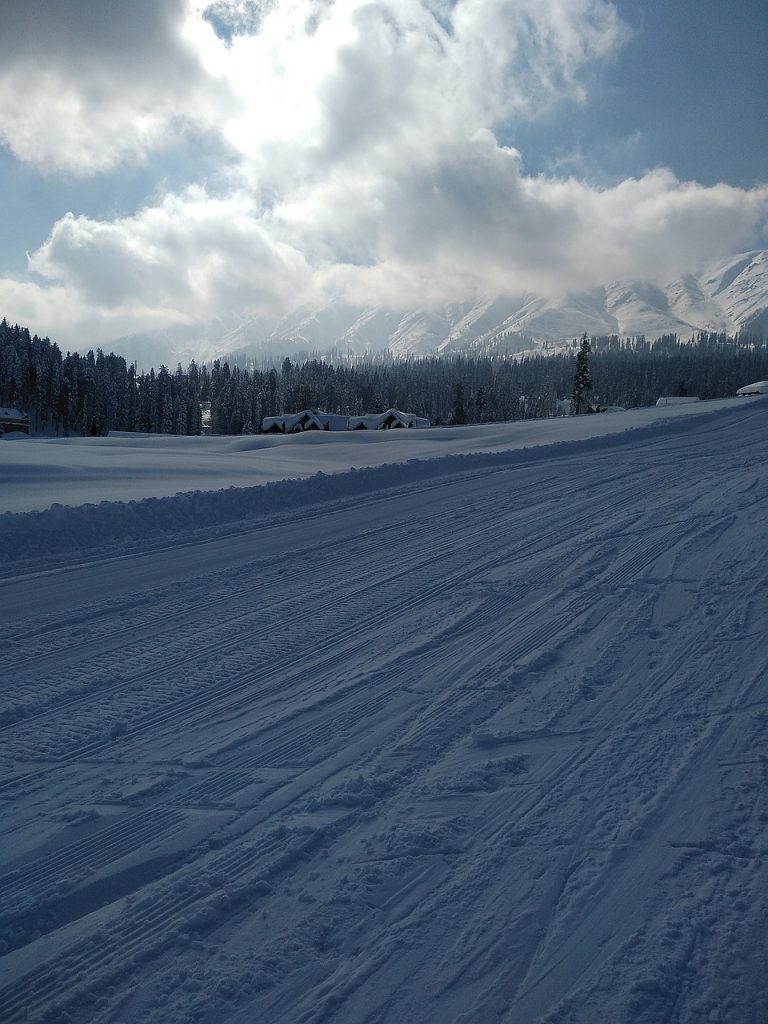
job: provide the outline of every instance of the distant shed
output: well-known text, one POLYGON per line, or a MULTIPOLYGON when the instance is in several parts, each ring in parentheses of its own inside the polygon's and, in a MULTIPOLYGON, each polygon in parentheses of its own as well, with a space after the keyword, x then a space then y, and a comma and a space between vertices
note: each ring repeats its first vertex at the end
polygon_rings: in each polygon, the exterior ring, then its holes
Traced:
POLYGON ((29 416, 26 414, 16 409, 5 407, 0 407, 0 438, 3 434, 15 432, 21 432, 29 434, 29 416))

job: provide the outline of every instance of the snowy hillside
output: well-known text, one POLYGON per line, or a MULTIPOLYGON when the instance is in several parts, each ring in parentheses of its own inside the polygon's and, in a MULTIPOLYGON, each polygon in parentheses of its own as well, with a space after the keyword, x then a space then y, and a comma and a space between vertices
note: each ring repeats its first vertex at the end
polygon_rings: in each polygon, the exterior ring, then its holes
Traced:
POLYGON ((0 1021, 63 1024, 405 1024, 596 1024, 756 1024, 768 1018, 768 802, 768 666, 766 541, 768 398, 757 397, 608 416, 424 432, 358 447, 361 469, 351 449, 332 451, 337 439, 282 438, 283 476, 297 476, 309 451, 323 475, 280 481, 277 459, 258 476, 263 451, 206 448, 175 454, 191 492, 130 503, 97 502, 123 493, 119 468, 140 494, 173 463, 149 438, 109 445, 0 441, 0 508, 22 508, 26 487, 36 484, 31 508, 45 508, 85 485, 71 507, 0 515, 0 619, 3 836, 0 852, 0 1021))
POLYGON ((591 335, 645 335, 650 339, 674 332, 686 339, 700 330, 733 333, 746 329, 765 334, 768 329, 768 252, 760 250, 706 263, 696 272, 687 273, 661 287, 645 282, 614 281, 588 292, 569 295, 555 302, 532 294, 513 294, 459 301, 441 310, 414 309, 405 313, 335 304, 316 309, 302 308, 282 318, 232 316, 211 324, 174 328, 160 333, 116 340, 115 349, 145 365, 187 363, 191 358, 208 359, 237 355, 276 358, 299 353, 334 351, 358 354, 387 351, 398 357, 478 350, 512 353, 541 346, 561 344, 586 331, 591 335))

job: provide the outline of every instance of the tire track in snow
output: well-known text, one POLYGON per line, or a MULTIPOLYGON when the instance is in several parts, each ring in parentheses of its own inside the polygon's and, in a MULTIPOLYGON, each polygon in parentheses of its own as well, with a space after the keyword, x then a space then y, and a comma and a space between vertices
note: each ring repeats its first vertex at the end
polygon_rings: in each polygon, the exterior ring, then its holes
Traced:
MULTIPOLYGON (((380 567, 372 566, 363 582, 350 597, 350 602, 362 600, 367 593, 385 595, 387 585, 407 579, 411 588, 413 579, 439 561, 445 562, 447 555, 457 560, 454 540, 451 538, 424 558, 419 543, 414 544, 415 562, 390 573, 389 579, 381 580, 380 567)), ((219 690, 195 697, 184 691, 175 703, 169 700, 167 708, 140 717, 139 722, 130 726, 131 736, 153 728, 160 723, 176 721, 179 711, 190 712, 197 706, 202 711, 215 704, 221 705, 222 695, 219 690)), ((266 621, 261 630, 247 636, 248 645, 265 639, 274 632, 284 610, 290 607, 295 598, 286 596, 271 614, 272 621, 266 621)), ((135 689, 144 684, 152 684, 159 674, 155 667, 133 674, 126 674, 111 689, 135 689)), ((177 657, 166 661, 161 669, 164 685, 172 671, 182 673, 201 656, 196 645, 191 656, 183 653, 177 657)), ((208 644, 205 652, 208 659, 215 658, 219 660, 245 642, 239 635, 208 644)), ((110 749, 113 741, 109 739, 79 745, 67 755, 67 761, 96 756, 99 752, 110 749)), ((475 537, 494 536, 496 528, 495 519, 478 525, 473 532, 475 537)), ((91 694, 87 693, 65 705, 69 709, 91 705, 91 694)), ((52 729, 58 734, 58 708, 52 708, 49 714, 52 719, 52 729)), ((588 511, 573 522, 574 529, 579 529, 589 517, 588 511)), ((173 645, 183 652, 189 645, 183 636, 173 645)), ((35 750, 39 749, 41 736, 38 723, 33 740, 35 750)), ((315 636, 327 635, 325 624, 316 624, 315 636)), ((307 646, 312 643, 299 635, 295 647, 307 646)), ((245 690, 253 679, 249 676, 237 690, 245 690)), ((244 620, 257 613, 249 610, 238 616, 244 620)), ((122 720, 130 712, 118 708, 118 715, 122 720)), ((341 613, 339 629, 343 629, 345 615, 341 613)), ((484 567, 476 565, 465 577, 484 567)), ((0 793, 6 785, 13 784, 10 779, 6 784, 0 782, 0 793)), ((551 522, 557 522, 557 514, 551 513, 551 522)), ((541 545, 538 533, 532 543, 541 545)), ((229 621, 237 621, 237 617, 229 616, 229 621)), ((23 759, 23 753, 17 753, 17 759, 23 759)), ((99 693, 103 701, 104 694, 100 688, 99 693)), ((393 593, 393 603, 399 595, 393 593)), ((13 724, 23 726, 23 722, 13 724)))
MULTIPOLYGON (((338 540, 329 545, 332 550, 326 554, 324 564, 315 562, 314 548, 312 561, 299 560, 298 567, 287 573, 284 560, 280 561, 272 576, 263 577, 260 563, 255 563, 249 571, 249 576, 259 571, 259 591, 290 590, 284 597, 274 597, 272 610, 268 613, 279 619, 279 610, 295 601, 295 594, 321 574, 328 577, 330 587, 334 586, 333 572, 340 560, 338 549, 348 544, 348 540, 338 540)), ((148 613, 148 617, 109 634, 109 641, 119 641, 104 653, 121 648, 123 639, 140 628, 144 637, 148 622, 153 627, 145 635, 157 646, 163 646, 163 637, 173 637, 175 646, 188 646, 188 638, 194 636, 201 640, 201 623, 204 633, 214 633, 217 627, 210 627, 210 607, 197 600, 196 606, 199 610, 197 615, 190 615, 188 607, 176 615, 159 617, 154 610, 148 613)), ((41 657, 59 660, 60 651, 39 657, 11 660, 10 667, 12 671, 6 696, 23 680, 24 672, 31 668, 39 669, 41 657)), ((245 598, 253 595, 254 585, 251 577, 241 588, 233 588, 230 581, 223 578, 219 592, 225 594, 229 605, 236 606, 245 598)), ((88 702, 90 694, 78 695, 63 705, 54 691, 50 699, 57 702, 54 708, 24 717, 23 722, 37 721, 51 714, 57 714, 62 707, 73 708, 88 702)), ((83 660, 84 656, 105 643, 105 637, 98 637, 91 641, 80 639, 69 660, 83 660)), ((420 558, 423 552, 419 540, 407 538, 398 553, 399 558, 420 558), (408 552, 407 546, 410 542, 413 551, 408 552)), ((256 608, 228 615, 228 625, 258 614, 264 616, 264 609, 256 608)), ((217 592, 211 592, 209 579, 194 581, 212 604, 217 600, 217 592)), ((106 689, 123 688, 135 682, 134 678, 114 682, 111 686, 98 688, 102 695, 106 689)), ((60 643, 71 646, 71 622, 59 627, 64 634, 60 643)), ((373 538, 377 531, 370 530, 356 536, 355 543, 373 538)), ((214 649, 213 653, 221 654, 238 642, 234 640, 214 649)), ((35 676, 36 702, 40 701, 40 679, 35 676)), ((20 723, 16 721, 0 726, 0 730, 10 729, 20 723)), ((371 567, 368 576, 375 582, 378 569, 371 567)), ((83 613, 90 619, 96 613, 90 609, 83 613)), ((436 512, 430 519, 437 521, 442 515, 436 512)), ((75 613, 75 621, 79 622, 83 616, 75 613)), ((265 637, 269 633, 266 627, 262 632, 265 637)))
POLYGON ((46 1020, 82 999, 84 995, 108 981, 133 972, 146 957, 164 950, 196 922, 202 929, 214 925, 218 914, 208 900, 223 890, 225 894, 222 909, 230 909, 230 900, 266 893, 264 881, 279 875, 284 867, 321 839, 321 829, 306 838, 300 834, 292 838, 286 829, 277 829, 262 838, 250 841, 211 859, 205 873, 213 882, 186 880, 182 870, 176 883, 167 883, 145 898, 120 910, 102 930, 97 943, 86 941, 44 963, 0 990, 0 1018, 6 1024, 22 1021, 46 1020), (252 892, 238 893, 238 887, 255 887, 252 892))
MULTIPOLYGON (((221 693, 217 690, 192 702, 186 692, 169 708, 143 716, 143 721, 131 727, 131 735, 153 728, 164 721, 173 722, 177 720, 179 708, 186 715, 197 704, 204 714, 210 706, 221 701, 221 693)), ((111 748, 112 740, 106 739, 89 744, 81 745, 70 755, 70 760, 94 756, 111 748)), ((238 645, 238 639, 222 640, 217 646, 209 647, 208 654, 220 657, 238 645)), ((577 532, 590 520, 590 512, 588 504, 581 517, 575 516, 570 523, 572 532, 577 532)), ((128 678, 126 684, 153 682, 157 674, 153 670, 128 678)), ((188 662, 182 657, 163 667, 163 675, 167 678, 169 668, 181 670, 188 662)), ((411 576, 414 568, 410 567, 394 573, 394 579, 403 579, 411 576)), ((428 566, 436 560, 443 557, 450 545, 421 563, 428 566)), ((380 578, 374 573, 370 590, 380 589, 382 585, 380 578)), ((488 534, 494 535, 495 525, 493 521, 483 527, 488 534)), ((485 566, 474 566, 464 577, 468 576, 485 566)), ((528 548, 542 542, 537 534, 528 548)), ((515 554, 519 557, 528 553, 524 546, 515 554)), ((261 638, 275 627, 271 623, 262 633, 261 638)), ((552 522, 558 522, 557 513, 553 512, 550 517, 552 522)), ((248 677, 240 690, 248 687, 252 680, 248 677)), ((318 629, 318 635, 323 635, 323 629, 318 629)), ((82 698, 82 702, 89 700, 87 695, 82 698)), ((358 590, 357 597, 365 592, 358 590)), ((433 595, 425 594, 426 599, 433 595)), ((631 497, 625 492, 627 500, 631 497)), ((514 557, 506 561, 515 561, 514 557)), ((0 782, 0 793, 3 786, 0 782)), ((504 562, 503 556, 499 561, 504 562)), ((255 638, 249 637, 250 642, 255 638)))
MULTIPOLYGON (((393 602, 404 579, 410 580, 436 562, 454 553, 451 541, 436 548, 425 558, 420 545, 415 544, 414 561, 404 567, 400 565, 382 579, 380 566, 370 566, 350 596, 351 601, 362 601, 367 595, 392 593, 393 602)), ((295 603, 295 595, 283 599, 266 616, 257 611, 249 610, 238 617, 243 620, 260 615, 261 627, 247 635, 237 634, 206 645, 206 658, 219 660, 234 650, 267 641, 279 627, 286 613, 295 603)), ((130 730, 132 736, 167 722, 175 722, 181 713, 188 717, 192 712, 202 713, 214 705, 225 708, 221 691, 216 689, 195 697, 185 693, 168 706, 143 716, 130 730)), ((187 652, 189 645, 183 637, 173 645, 183 653, 165 661, 160 672, 155 667, 123 677, 119 684, 120 689, 136 688, 142 684, 151 684, 160 677, 164 682, 171 671, 183 672, 200 659, 200 649, 195 646, 191 655, 187 652)), ((281 660, 287 664, 295 663, 295 651, 311 647, 314 639, 327 635, 326 621, 309 623, 309 637, 297 632, 292 645, 280 642, 281 660)), ((348 626, 348 617, 342 609, 334 613, 339 624, 336 647, 366 630, 365 621, 348 626)), ((67 761, 90 757, 111 746, 111 739, 79 745, 65 756, 67 761)), ((246 690, 262 673, 258 670, 244 678, 238 686, 230 688, 227 699, 246 690)), ((70 711, 76 706, 89 706, 92 699, 90 692, 63 706, 70 711)), ((51 728, 59 732, 59 705, 46 714, 52 719, 51 728)), ((41 732, 37 721, 33 741, 39 749, 41 732)), ((7 726, 18 734, 26 722, 7 726)), ((12 784, 13 780, 0 781, 0 790, 12 784)), ((233 618, 229 617, 226 629, 230 634, 233 618)), ((411 601, 402 607, 404 612, 416 602, 411 601)), ((485 529, 492 531, 492 524, 485 529)), ((198 633, 196 641, 202 640, 198 633)))
MULTIPOLYGON (((300 559, 298 569, 291 569, 291 586, 300 591, 303 585, 314 579, 322 572, 330 587, 334 585, 333 572, 339 559, 339 551, 349 544, 349 538, 325 543, 308 549, 303 553, 311 556, 311 560, 300 559), (314 561, 319 550, 326 558, 325 564, 318 564, 314 561)), ((398 559, 409 557, 418 559, 423 553, 423 545, 420 537, 411 538, 407 532, 399 538, 398 559)), ((285 559, 280 559, 271 578, 259 576, 259 588, 264 589, 281 586, 285 590, 286 578, 285 559)), ((253 592, 252 580, 239 589, 233 589, 225 576, 221 583, 222 590, 227 596, 227 603, 234 604, 253 592)), ((370 529, 357 531, 351 540, 356 544, 370 541, 379 535, 379 526, 370 529)), ((439 525, 444 521, 446 510, 440 509, 426 517, 425 525, 439 525)), ((23 659, 12 664, 14 675, 23 670, 25 663, 23 659)), ((261 573, 264 565, 260 562, 254 562, 251 571, 261 573)), ((200 620, 210 625, 210 610, 206 609, 200 620)), ((153 614, 151 620, 160 630, 164 624, 158 622, 158 614, 153 614)), ((17 634, 21 638, 27 638, 29 626, 27 622, 23 633, 17 634)), ((82 643, 82 650, 87 651, 89 642, 86 638, 82 643)), ((491 522, 483 524, 484 528, 493 529, 495 525, 491 522)), ((61 643, 70 643, 72 638, 68 635, 61 643)), ((95 612, 87 609, 84 613, 91 617, 95 612)), ((210 582, 205 578, 205 587, 210 588, 210 582)), ((121 636, 124 631, 118 631, 117 636, 121 636)), ((182 613, 188 616, 188 608, 182 613)), ((290 603, 292 597, 284 599, 290 603)), ((339 583, 347 579, 343 576, 339 583)), ((194 632, 190 627, 187 632, 194 632)), ((61 629, 69 629, 69 625, 61 629)), ((215 599, 215 593, 210 596, 215 599)))
MULTIPOLYGON (((314 754, 316 764, 318 756, 322 756, 328 746, 333 744, 340 736, 345 737, 366 721, 371 709, 379 701, 378 707, 373 713, 380 715, 386 713, 387 701, 398 695, 393 691, 388 695, 382 691, 370 701, 355 693, 355 687, 351 686, 346 694, 337 693, 329 682, 328 691, 322 695, 322 701, 316 712, 318 716, 326 716, 323 721, 316 721, 317 731, 303 751, 301 745, 303 738, 295 718, 293 722, 295 729, 294 734, 288 735, 291 712, 287 713, 283 726, 285 730, 282 735, 277 735, 281 727, 277 720, 273 721, 265 732, 266 737, 272 736, 275 745, 271 749, 272 754, 294 761, 300 760, 305 763, 311 763, 314 754), (334 715, 338 715, 338 724, 334 719, 334 715)), ((432 602, 446 588, 459 587, 471 581, 472 573, 491 570, 496 566, 503 566, 514 561, 514 544, 508 544, 506 551, 490 553, 488 562, 478 570, 476 561, 469 568, 467 577, 463 579, 449 573, 435 582, 435 575, 440 576, 436 568, 439 564, 439 556, 430 564, 425 563, 423 570, 424 577, 420 584, 425 601, 432 602), (434 585, 431 590, 427 589, 430 577, 434 585), (492 560, 498 553, 498 560, 492 560)), ((540 650, 549 650, 554 642, 564 633, 551 621, 534 624, 528 621, 529 635, 516 637, 519 652, 517 657, 524 659, 530 655, 525 652, 532 649, 532 657, 540 650), (536 629, 541 631, 536 635, 536 629)), ((354 666, 360 664, 365 646, 362 633, 357 637, 331 652, 326 671, 329 675, 334 659, 338 665, 354 666)), ((510 634, 494 651, 493 637, 490 630, 482 645, 480 654, 482 665, 495 671, 497 665, 501 671, 505 659, 514 648, 508 641, 512 639, 510 634)), ((503 613, 505 600, 504 592, 500 590, 484 607, 489 617, 495 619, 503 613)), ((520 557, 529 559, 532 548, 538 543, 537 566, 547 564, 546 545, 542 546, 540 538, 529 535, 530 547, 520 557)), ((321 640, 334 629, 334 617, 319 617, 316 630, 313 635, 321 640)), ((648 562, 633 562, 639 552, 635 552, 626 559, 618 571, 623 574, 642 571, 648 562)), ((99 965, 98 961, 81 961, 81 970, 97 979, 103 975, 98 972, 108 969, 99 965)), ((462 690, 461 671, 457 669, 453 695, 465 695, 468 701, 474 700, 474 690, 462 690)), ((134 946, 130 946, 131 936, 126 932, 129 950, 140 959, 150 947, 139 942, 134 946)), ((253 694, 245 689, 231 707, 232 711, 245 705, 253 694)), ((390 623, 396 630, 401 621, 412 615, 414 606, 406 607, 400 620, 393 615, 390 623)), ((233 749, 230 753, 232 766, 243 765, 243 750, 233 749)), ((287 678, 288 670, 284 666, 275 673, 274 684, 279 685, 287 678)), ((583 511, 582 524, 590 522, 590 508, 585 501, 578 504, 583 511)), ((581 598, 588 596, 593 610, 596 606, 600 596, 595 593, 585 594, 582 587, 581 598)), ((427 754, 440 756, 440 750, 426 752, 418 762, 421 766, 427 763, 427 754)), ((298 673, 293 691, 297 703, 299 696, 298 691, 302 686, 298 673)), ((268 699, 271 693, 277 700, 277 694, 269 686, 258 700, 268 699)), ((374 643, 378 643, 383 633, 374 630, 369 634, 374 643)), ((163 943, 168 937, 164 931, 154 933, 160 936, 158 948, 163 948, 163 943)), ((232 647, 220 656, 229 657, 237 654, 237 647, 232 647)), ((460 544, 472 535, 465 533, 458 536, 454 542, 460 544)), ((238 871, 237 862, 234 858, 230 865, 234 871, 238 871)), ((177 721, 178 728, 187 720, 181 716, 177 721)), ((552 522, 556 523, 560 513, 552 513, 552 522)), ((199 718, 204 721, 207 712, 202 708, 199 718)), ((553 616, 557 613, 556 601, 550 611, 553 616)), ((574 538, 578 535, 578 530, 570 530, 570 536, 574 538)), ((479 551, 470 555, 470 560, 479 558, 479 551)), ((304 667, 311 665, 313 659, 308 656, 304 667)), ((455 667, 444 659, 442 664, 450 668, 455 667)), ((173 913, 173 907, 169 904, 166 908, 169 913, 173 913)), ((447 743, 450 739, 443 730, 443 736, 447 743)), ((483 617, 478 614, 475 623, 479 623, 483 617)), ((643 717, 642 712, 637 720, 642 725, 643 717)), ((424 653, 424 664, 428 662, 427 656, 429 652, 424 653)), ((311 693, 311 686, 307 686, 304 692, 311 693)), ((483 714, 492 709, 481 707, 483 714)), ((503 518, 498 518, 497 524, 504 524, 503 518)), ((180 784, 178 789, 183 791, 186 784, 180 784)), ((432 663, 438 667, 441 663, 436 660, 432 663)), ((526 608, 526 615, 530 614, 531 608, 526 608)), ((494 695, 492 700, 499 700, 498 695, 494 695)), ((78 983, 72 982, 71 989, 78 983)), ((235 850, 231 854, 235 859, 235 850)), ((567 535, 565 540, 566 546, 568 541, 567 535)), ((399 663, 396 659, 394 667, 399 663)))
MULTIPOLYGON (((343 732, 362 718, 369 716, 382 708, 391 695, 391 692, 380 696, 376 702, 362 702, 340 716, 336 716, 333 722, 325 721, 308 732, 304 729, 293 729, 294 739, 284 737, 279 744, 272 744, 270 750, 255 759, 247 767, 250 771, 269 763, 277 764, 301 760, 306 754, 307 750, 313 750, 316 754, 318 745, 343 732)), ((237 776, 230 773, 224 785, 220 784, 218 791, 211 792, 204 782, 197 793, 193 792, 187 795, 204 801, 207 793, 207 799, 221 799, 236 792, 247 779, 243 775, 237 776)), ((532 639, 542 642, 557 633, 557 625, 544 632, 540 628, 532 639)), ((470 576, 477 570, 475 565, 466 574, 470 576)), ((526 649, 518 647, 518 654, 526 649)), ((471 697, 471 703, 476 703, 476 698, 471 697)), ((531 637, 527 646, 531 647, 531 637)), ((469 703, 465 696, 464 703, 469 703)), ((497 599, 500 605, 502 599, 497 599)))
POLYGON ((150 840, 155 841, 178 829, 184 822, 184 815, 176 809, 159 807, 147 812, 129 815, 99 831, 96 842, 90 837, 77 840, 33 863, 0 876, 0 926, 49 900, 54 903, 61 884, 64 879, 72 881, 85 873, 91 873, 133 852, 150 840))
MULTIPOLYGON (((307 750, 317 746, 321 740, 326 740, 380 710, 393 693, 392 688, 372 701, 358 701, 351 709, 316 727, 307 734, 303 727, 289 729, 299 739, 283 736, 279 743, 273 742, 269 750, 255 759, 253 765, 246 766, 257 768, 266 763, 301 759, 307 750)), ((78 850, 85 849, 85 860, 91 863, 104 861, 100 854, 100 846, 106 839, 106 835, 97 835, 77 845, 78 850)), ((43 882, 53 881, 52 873, 57 868, 68 873, 78 865, 60 858, 49 866, 49 873, 43 875, 43 882)), ((246 781, 243 775, 232 780, 232 775, 228 780, 228 788, 214 795, 218 797, 237 790, 241 781, 246 781)), ((134 816, 130 821, 138 832, 140 816, 134 816)), ((431 597, 438 594, 442 584, 433 586, 431 597)), ((495 551, 490 557, 490 565, 500 556, 495 551)), ((114 826, 104 831, 111 836, 119 826, 114 826)), ((199 798, 205 797, 206 784, 202 784, 199 798)), ((464 576, 472 576, 475 567, 465 572, 464 576)), ((209 800, 211 787, 207 787, 209 800)), ((432 577, 424 570, 426 577, 432 577)), ((187 796, 199 795, 193 792, 187 796)), ((410 613, 411 609, 407 607, 406 612, 410 613)))
MULTIPOLYGON (((359 721, 379 711, 385 704, 392 694, 391 690, 372 701, 359 702, 343 714, 335 716, 332 722, 327 721, 317 726, 308 733, 303 727, 290 729, 295 738, 283 736, 279 743, 272 742, 270 749, 256 758, 246 768, 255 768, 268 763, 281 763, 300 760, 305 756, 307 750, 314 750, 317 754, 317 745, 352 727, 359 721)), ((218 799, 237 791, 248 778, 241 776, 229 776, 225 785, 212 795, 218 799)), ((191 792, 187 797, 211 798, 210 786, 202 783, 199 793, 191 792)), ((97 836, 89 845, 88 857, 93 860, 98 857, 98 850, 93 847, 101 838, 97 836)), ((494 564, 499 556, 495 551, 484 564, 494 564)), ((474 575, 477 567, 474 563, 464 575, 470 577, 474 575)), ((437 584, 430 596, 436 596, 443 584, 437 584)), ((502 598, 496 598, 501 607, 502 598)), ((507 556, 502 552, 502 559, 507 556)))
MULTIPOLYGON (((340 735, 351 720, 353 724, 368 716, 367 706, 372 716, 384 706, 387 696, 395 696, 399 691, 399 686, 394 686, 367 703, 357 706, 351 713, 333 709, 334 722, 324 722, 314 728, 306 723, 292 726, 293 714, 288 712, 288 731, 292 734, 306 735, 317 741, 322 735, 328 742, 335 735, 340 735)), ((586 612, 582 597, 573 600, 556 622, 537 626, 527 631, 525 637, 509 650, 505 646, 490 665, 493 670, 510 655, 517 657, 534 652, 553 638, 578 611, 586 612)), ((431 586, 418 586, 418 578, 412 582, 416 596, 412 603, 405 602, 398 611, 410 617, 420 604, 436 599, 444 588, 475 579, 479 572, 488 571, 501 562, 508 561, 506 552, 494 552, 479 563, 474 563, 457 578, 442 580, 431 586)), ((306 746, 296 747, 294 740, 284 751, 268 757, 258 754, 246 759, 236 753, 230 759, 231 763, 255 772, 262 766, 283 764, 287 759, 300 760, 306 746)), ((236 793, 237 778, 231 782, 231 772, 224 771, 221 782, 213 791, 206 792, 206 782, 201 782, 194 792, 194 799, 206 803, 236 793)), ((509 594, 498 594, 480 608, 469 613, 469 619, 462 621, 461 632, 468 628, 474 618, 494 616, 508 607, 509 594)), ((532 612, 526 608, 509 628, 513 630, 526 623, 532 612)), ((468 705, 488 700, 488 690, 475 696, 463 698, 468 705)), ((490 651, 498 651, 498 633, 494 631, 487 642, 490 651)), ((574 518, 573 529, 580 529, 586 521, 587 516, 582 519, 574 518)), ((332 695, 333 702, 348 700, 348 693, 332 695)), ((420 657, 420 647, 407 655, 409 661, 420 657)), ((305 695, 299 694, 299 700, 311 699, 312 693, 310 689, 305 695)), ((455 702, 455 696, 446 700, 447 707, 455 702)), ((326 702, 324 697, 318 707, 324 711, 326 702)), ((460 679, 466 674, 463 668, 457 673, 460 679)), ((274 726, 265 727, 267 735, 274 730, 274 726)), ((434 706, 427 713, 430 718, 435 714, 434 706)), ((408 746, 412 741, 405 739, 400 745, 408 746)), ((429 580, 432 572, 424 569, 425 574, 429 580)), ((478 647, 471 659, 477 661, 478 647)), ((538 538, 532 546, 540 546, 538 538)), ((356 685, 349 690, 354 695, 356 685)), ((522 554, 518 545, 516 555, 522 554)))
MULTIPOLYGON (((575 983, 582 976, 592 976, 598 964, 611 957, 622 934, 626 939, 640 922, 637 918, 622 918, 609 946, 586 953, 589 944, 583 941, 587 933, 605 930, 605 905, 600 902, 600 892, 591 897, 589 886, 581 892, 576 910, 568 913, 578 915, 574 938, 568 930, 568 956, 561 951, 555 961, 551 961, 556 904, 549 911, 553 921, 542 925, 542 938, 531 958, 528 976, 521 984, 509 1019, 527 1019, 552 1003, 553 978, 558 977, 560 997, 569 991, 567 976, 575 983)), ((674 755, 675 775, 660 780, 652 803, 644 807, 638 823, 643 830, 642 842, 622 841, 615 846, 624 852, 599 878, 600 888, 608 893, 613 904, 617 898, 617 890, 649 883, 646 874, 665 870, 670 859, 661 843, 656 868, 643 860, 643 850, 650 844, 649 833, 664 834, 664 820, 659 811, 671 796, 679 803, 686 778, 691 780, 702 757, 712 760, 711 746, 724 726, 716 714, 708 727, 681 750, 682 758, 674 755)), ((665 703, 671 711, 685 705, 684 691, 690 687, 691 666, 706 664, 710 656, 706 640, 710 624, 704 624, 685 639, 629 701, 621 700, 620 731, 640 737, 639 729, 658 728, 648 723, 649 707, 654 710, 654 718, 664 714, 665 703), (669 686, 679 676, 680 684, 669 686)), ((638 767, 617 762, 614 752, 618 717, 616 706, 611 712, 607 704, 598 710, 593 739, 587 741, 571 764, 570 775, 585 776, 594 762, 601 776, 610 777, 613 768, 616 780, 637 775, 638 767)), ((566 788, 555 785, 548 794, 544 813, 556 821, 559 817, 558 804, 567 801, 566 788)))

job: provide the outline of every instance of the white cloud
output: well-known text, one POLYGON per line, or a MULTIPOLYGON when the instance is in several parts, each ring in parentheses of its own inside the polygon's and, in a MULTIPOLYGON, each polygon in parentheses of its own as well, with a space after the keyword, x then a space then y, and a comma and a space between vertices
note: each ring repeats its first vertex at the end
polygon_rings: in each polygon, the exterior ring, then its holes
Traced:
POLYGON ((321 177, 338 165, 355 172, 367 167, 431 161, 449 145, 459 146, 479 129, 492 129, 514 118, 531 118, 562 97, 583 98, 582 77, 593 73, 595 65, 618 51, 627 34, 612 5, 602 0, 461 0, 455 3, 412 0, 337 0, 329 5, 310 0, 297 0, 276 6, 265 13, 259 34, 234 39, 223 68, 243 110, 223 127, 228 139, 243 155, 255 183, 278 192, 321 177))
POLYGON ((110 170, 126 161, 138 161, 188 127, 211 129, 234 100, 223 80, 212 75, 204 65, 200 49, 201 36, 194 28, 196 17, 187 0, 133 0, 129 3, 94 3, 89 0, 14 0, 3 5, 3 22, 0 37, 0 140, 21 160, 48 173, 60 171, 83 177, 110 170))
POLYGON ((30 269, 52 285, 57 296, 75 296, 80 308, 110 312, 95 322, 129 324, 133 310, 140 325, 151 324, 153 310, 159 324, 195 321, 230 312, 278 314, 305 302, 344 301, 404 308, 449 302, 467 294, 528 291, 553 296, 622 278, 666 281, 697 264, 702 257, 754 246, 768 215, 768 187, 747 191, 722 185, 711 188, 678 182, 668 171, 657 171, 600 191, 577 181, 524 177, 517 152, 499 147, 491 134, 483 131, 428 172, 371 176, 357 183, 341 177, 307 192, 302 204, 278 206, 267 214, 245 193, 226 199, 212 198, 199 188, 166 198, 162 204, 109 223, 68 215, 57 222, 47 242, 30 257, 30 269))
POLYGON ((160 206, 143 209, 135 216, 105 223, 69 214, 56 223, 47 241, 29 258, 29 269, 55 284, 75 290, 86 304, 128 311, 135 302, 186 319, 199 317, 223 309, 255 307, 276 311, 291 302, 294 293, 305 285, 309 274, 302 254, 272 237, 254 214, 254 202, 241 195, 222 200, 210 197, 200 188, 192 188, 182 195, 168 195, 160 206))
POLYGON ((358 266, 336 264, 323 275, 350 299, 406 306, 455 299, 458 295, 530 292, 555 297, 620 279, 666 282, 695 267, 705 258, 764 245, 768 208, 768 187, 745 190, 724 185, 708 188, 692 183, 681 183, 668 171, 655 171, 600 190, 578 181, 524 176, 517 152, 499 147, 491 133, 480 133, 425 174, 407 174, 374 183, 367 179, 356 192, 353 182, 337 182, 332 198, 326 188, 292 215, 295 222, 305 233, 310 225, 321 225, 324 238, 332 237, 337 249, 345 239, 359 254, 358 266), (341 195, 347 196, 342 221, 333 223, 329 211, 341 208, 341 195), (375 209, 364 212, 369 196, 376 195, 375 209))
MULTIPOLYGON (((123 6, 124 24, 96 23, 100 44, 80 69, 73 29, 66 45, 35 40, 53 59, 30 93, 30 102, 11 116, 2 100, 25 64, 21 57, 0 74, 0 130, 20 157, 86 173, 146 155, 188 118, 220 130, 239 155, 238 179, 228 196, 215 196, 195 185, 128 216, 106 222, 69 214, 56 222, 47 241, 29 259, 37 281, 0 283, 0 296, 14 317, 58 307, 74 333, 87 320, 95 343, 137 329, 230 313, 282 313, 303 302, 334 299, 404 308, 455 300, 472 292, 530 291, 553 295, 623 277, 666 280, 710 256, 760 244, 768 210, 768 189, 704 188, 660 169, 600 190, 576 179, 526 176, 522 155, 498 142, 506 121, 537 115, 562 96, 581 98, 597 64, 616 55, 626 34, 613 6, 603 0, 339 0, 288 0, 279 4, 232 3, 232 22, 238 30, 226 43, 183 0, 141 1, 145 22, 138 28, 123 6), (65 107, 72 117, 51 126, 65 107)), ((217 0, 216 18, 227 18, 227 0, 217 0)))

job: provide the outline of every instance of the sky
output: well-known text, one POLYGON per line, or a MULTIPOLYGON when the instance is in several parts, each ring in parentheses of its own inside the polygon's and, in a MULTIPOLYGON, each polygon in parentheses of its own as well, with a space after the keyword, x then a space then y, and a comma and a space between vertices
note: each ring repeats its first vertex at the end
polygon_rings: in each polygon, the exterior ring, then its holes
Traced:
POLYGON ((702 260, 768 245, 768 136, 764 124, 768 62, 768 11, 763 0, 616 0, 148 0, 4 0, 0 52, 0 314, 72 349, 106 345, 123 335, 209 321, 230 314, 271 317, 336 302, 404 310, 503 292, 559 296, 625 277, 666 283, 702 260))

